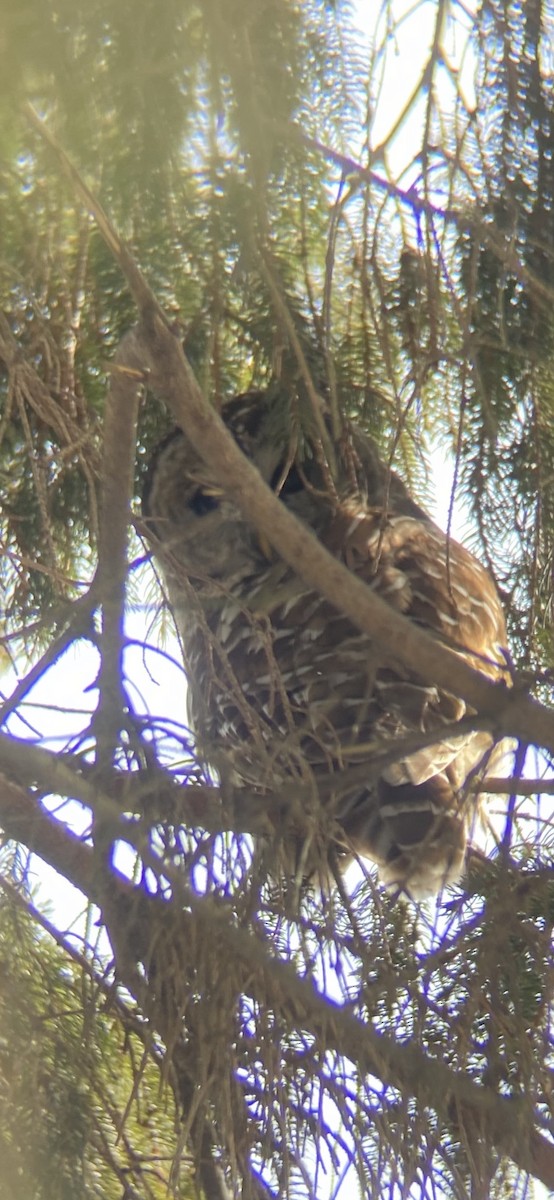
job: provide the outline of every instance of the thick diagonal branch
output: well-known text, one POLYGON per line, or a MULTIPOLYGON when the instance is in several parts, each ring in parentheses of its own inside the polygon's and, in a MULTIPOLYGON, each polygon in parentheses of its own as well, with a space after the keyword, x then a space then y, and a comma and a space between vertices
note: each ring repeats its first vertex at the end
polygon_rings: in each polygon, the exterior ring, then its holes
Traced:
POLYGON ((195 448, 245 514, 300 576, 388 651, 390 664, 400 663, 424 680, 459 696, 483 716, 491 719, 497 733, 512 736, 528 744, 539 744, 554 753, 554 714, 516 687, 512 692, 490 681, 453 652, 391 608, 332 556, 309 530, 300 524, 264 483, 255 467, 245 457, 220 418, 205 400, 180 343, 136 263, 100 205, 49 130, 29 105, 28 114, 36 130, 50 145, 78 195, 95 218, 103 237, 124 273, 140 313, 139 340, 154 390, 168 402, 177 423, 183 427, 195 448))
POLYGON ((423 679, 463 698, 482 715, 491 719, 496 732, 516 737, 527 743, 538 743, 554 752, 554 715, 517 688, 510 692, 502 685, 492 683, 457 655, 389 606, 326 550, 311 531, 296 519, 265 484, 256 468, 246 459, 218 415, 205 401, 180 344, 158 312, 148 307, 140 326, 140 340, 146 353, 153 388, 169 403, 176 420, 185 430, 195 448, 206 460, 243 512, 269 540, 283 559, 292 565, 299 575, 353 621, 356 626, 379 642, 391 665, 401 664, 423 679))

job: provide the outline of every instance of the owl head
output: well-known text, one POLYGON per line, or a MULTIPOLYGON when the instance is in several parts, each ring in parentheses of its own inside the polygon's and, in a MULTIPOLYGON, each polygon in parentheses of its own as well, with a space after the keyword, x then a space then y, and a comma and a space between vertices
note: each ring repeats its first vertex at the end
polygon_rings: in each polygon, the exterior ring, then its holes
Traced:
MULTIPOLYGON (((351 493, 368 504, 380 507, 390 502, 396 511, 426 519, 426 514, 414 503, 401 479, 383 465, 373 441, 350 426, 344 427, 344 436, 334 450, 334 463, 330 466, 312 411, 293 408, 289 397, 271 391, 242 393, 225 405, 222 416, 240 448, 259 471, 264 480, 294 514, 321 536, 339 504, 351 493)), ((224 580, 230 585, 256 571, 265 558, 254 528, 223 488, 182 430, 176 428, 159 444, 147 473, 142 505, 150 536, 163 550, 165 562, 184 573, 197 586, 207 588, 210 581, 224 580)), ((321 428, 329 438, 329 418, 322 403, 321 428)))
MULTIPOLYGON (((208 589, 210 581, 224 581, 231 586, 259 569, 265 558, 254 528, 229 496, 182 430, 176 428, 157 447, 148 471, 142 501, 142 512, 147 523, 149 536, 163 552, 165 570, 181 571, 200 590, 208 589)), ((307 440, 292 437, 285 424, 275 420, 276 411, 265 393, 249 393, 237 397, 224 407, 223 417, 241 450, 258 469, 264 481, 309 524, 325 509, 325 492, 321 479, 313 484, 314 464, 307 440)))

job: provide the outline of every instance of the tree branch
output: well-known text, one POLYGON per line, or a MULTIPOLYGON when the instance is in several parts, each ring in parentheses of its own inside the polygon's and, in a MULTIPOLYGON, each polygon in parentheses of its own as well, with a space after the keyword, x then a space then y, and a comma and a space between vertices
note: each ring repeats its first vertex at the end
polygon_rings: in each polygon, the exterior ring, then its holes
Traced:
MULTIPOLYGON (((98 680, 99 696, 93 727, 96 738, 96 765, 100 772, 111 769, 119 742, 125 704, 123 685, 124 613, 128 569, 127 550, 130 515, 130 502, 133 491, 138 395, 145 379, 137 361, 135 337, 132 331, 120 341, 111 374, 105 413, 102 467, 101 511, 96 582, 102 609, 102 625, 98 644, 101 658, 98 680)), ((94 838, 99 854, 108 860, 116 831, 109 822, 96 820, 94 838)))
MULTIPOLYGON (((147 814, 149 827, 161 819, 200 828, 215 834, 227 830, 240 834, 248 833, 257 836, 271 836, 280 817, 283 801, 282 790, 222 787, 201 783, 181 783, 161 768, 135 772, 104 768, 100 771, 81 760, 78 755, 62 754, 13 736, 0 733, 0 767, 13 782, 33 787, 38 786, 42 792, 76 799, 90 809, 93 819, 110 827, 113 837, 128 838, 129 826, 124 813, 147 814)), ((489 723, 476 717, 469 717, 426 733, 408 735, 373 751, 370 765, 366 762, 343 769, 318 782, 320 797, 345 794, 355 787, 369 782, 372 774, 377 779, 384 769, 399 759, 445 738, 459 736, 474 730, 488 728, 489 723)), ((311 784, 291 780, 287 790, 287 804, 294 800, 300 811, 312 794, 311 784)), ((503 792, 512 790, 512 781, 495 780, 492 791, 503 792)), ((468 791, 488 790, 488 780, 482 781, 468 782, 468 791)), ((533 789, 526 789, 524 794, 532 794, 533 789)))
MULTIPOLYGON (((247 930, 236 926, 223 906, 210 897, 200 897, 185 885, 182 874, 169 868, 148 849, 141 848, 147 866, 171 880, 179 905, 182 936, 186 939, 220 937, 235 961, 242 963, 244 991, 262 1005, 266 1000, 266 975, 272 977, 272 1003, 286 1015, 293 1006, 296 1020, 323 1045, 331 1046, 355 1064, 361 1072, 376 1075, 386 1084, 401 1088, 445 1116, 454 1099, 459 1109, 467 1109, 496 1147, 549 1187, 554 1189, 554 1148, 539 1132, 522 1128, 520 1102, 504 1098, 424 1054, 415 1043, 398 1043, 392 1036, 379 1033, 321 994, 308 979, 299 977, 294 966, 275 957, 264 943, 247 930)), ((106 892, 105 881, 99 881, 97 861, 91 849, 43 810, 36 799, 12 782, 0 776, 0 811, 7 836, 22 842, 98 904, 106 892)), ((109 927, 117 957, 125 943, 125 958, 138 965, 146 947, 155 947, 159 942, 159 924, 171 906, 137 888, 112 868, 109 927)), ((128 983, 128 971, 124 970, 122 979, 128 983)))
POLYGON ((482 791, 492 794, 507 795, 512 794, 516 796, 554 795, 554 779, 530 779, 496 778, 488 776, 484 781, 469 785, 471 790, 482 791))
POLYGON ((97 891, 93 859, 90 849, 58 820, 45 811, 36 796, 0 772, 0 818, 2 827, 7 838, 23 845, 49 865, 91 900, 97 902, 97 891))
POLYGON ((73 186, 96 220, 100 230, 125 275, 141 316, 137 337, 150 372, 152 388, 168 402, 175 419, 245 515, 304 580, 349 617, 358 628, 387 648, 389 664, 400 663, 421 678, 461 697, 482 715, 491 718, 496 733, 512 736, 528 744, 539 744, 554 753, 554 714, 516 687, 510 692, 501 684, 494 684, 453 652, 386 604, 325 549, 311 531, 296 520, 262 480, 256 468, 248 461, 216 412, 206 402, 179 341, 137 265, 102 209, 61 147, 29 104, 25 109, 36 130, 51 147, 73 186))
POLYGON ((66 625, 61 633, 50 642, 44 653, 17 684, 10 696, 0 706, 0 727, 5 724, 9 717, 19 706, 41 677, 62 655, 71 643, 81 638, 90 638, 92 629, 91 622, 92 614, 97 603, 94 580, 86 593, 76 599, 56 608, 51 615, 59 626, 62 621, 66 625))

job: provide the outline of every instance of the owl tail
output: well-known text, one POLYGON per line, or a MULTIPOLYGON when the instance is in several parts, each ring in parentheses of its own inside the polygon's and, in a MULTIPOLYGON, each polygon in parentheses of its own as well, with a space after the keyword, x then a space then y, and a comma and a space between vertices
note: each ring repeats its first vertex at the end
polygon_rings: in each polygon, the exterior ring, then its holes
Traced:
POLYGON ((373 808, 370 828, 344 831, 349 834, 352 845, 362 854, 370 855, 379 865, 380 875, 388 890, 404 890, 416 901, 435 895, 446 884, 456 882, 462 873, 467 845, 468 823, 467 806, 461 803, 446 775, 438 774, 420 784, 406 783, 394 785, 381 778, 378 785, 377 803, 373 808))

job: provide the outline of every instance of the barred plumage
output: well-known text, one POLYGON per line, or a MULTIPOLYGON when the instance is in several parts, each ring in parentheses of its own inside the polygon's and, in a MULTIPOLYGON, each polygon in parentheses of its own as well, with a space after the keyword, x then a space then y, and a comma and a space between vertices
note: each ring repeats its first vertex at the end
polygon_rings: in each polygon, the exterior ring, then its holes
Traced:
MULTIPOLYGON (((460 875, 477 805, 465 783, 472 772, 489 770, 500 754, 488 733, 465 731, 406 753, 402 739, 458 722, 467 712, 464 702, 391 664, 390 649, 376 644, 302 581, 287 564, 266 558, 254 529, 221 490, 183 433, 176 431, 159 446, 149 472, 143 507, 185 647, 191 721, 204 759, 234 785, 239 804, 241 784, 267 794, 275 835, 275 853, 289 859, 293 846, 296 875, 323 874, 332 854, 346 862, 355 854, 377 861, 384 882, 418 897, 431 894, 460 875)), ((431 632, 490 678, 508 683, 505 622, 494 582, 472 554, 444 534, 413 500, 399 478, 383 466, 370 439, 353 430, 338 457, 346 483, 338 496, 329 494, 307 437, 294 459, 288 438, 278 437, 273 404, 265 393, 251 393, 229 402, 223 414, 237 441, 285 503, 347 567, 392 606, 431 632)))

